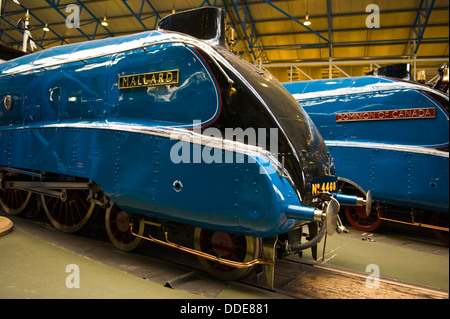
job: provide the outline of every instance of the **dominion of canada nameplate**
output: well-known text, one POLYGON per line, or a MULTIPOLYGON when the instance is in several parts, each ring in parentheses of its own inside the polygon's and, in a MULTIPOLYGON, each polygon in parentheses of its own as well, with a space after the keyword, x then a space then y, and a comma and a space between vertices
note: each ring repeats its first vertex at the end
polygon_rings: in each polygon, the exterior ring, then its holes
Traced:
POLYGON ((372 111, 356 112, 340 113, 336 113, 336 122, 349 122, 362 121, 385 120, 415 119, 428 119, 435 118, 435 108, 434 107, 430 108, 420 108, 404 109, 384 110, 372 111))
POLYGON ((124 89, 155 86, 179 84, 179 70, 170 70, 168 71, 163 71, 141 74, 127 75, 123 76, 119 76, 119 89, 124 89))

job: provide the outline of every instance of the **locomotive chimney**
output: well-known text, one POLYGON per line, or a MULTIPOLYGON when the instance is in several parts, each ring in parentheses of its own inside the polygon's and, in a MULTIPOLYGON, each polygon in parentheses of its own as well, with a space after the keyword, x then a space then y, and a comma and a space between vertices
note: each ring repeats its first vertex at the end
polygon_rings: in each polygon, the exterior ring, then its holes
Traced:
POLYGON ((202 40, 206 40, 210 42, 214 45, 220 45, 225 46, 225 12, 219 8, 209 7, 205 7, 172 14, 167 16, 158 22, 158 30, 174 31, 184 33, 202 40))

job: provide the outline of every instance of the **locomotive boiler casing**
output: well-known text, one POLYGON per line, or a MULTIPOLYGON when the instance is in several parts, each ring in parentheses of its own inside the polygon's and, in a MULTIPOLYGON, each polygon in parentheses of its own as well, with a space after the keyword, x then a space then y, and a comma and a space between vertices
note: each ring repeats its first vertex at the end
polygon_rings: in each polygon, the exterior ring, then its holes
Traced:
POLYGON ((108 197, 120 208, 137 214, 169 220, 219 231, 262 237, 272 236, 289 231, 299 220, 313 221, 319 204, 313 195, 313 188, 335 191, 336 176, 327 148, 310 119, 299 111, 295 101, 274 78, 241 61, 221 47, 214 47, 190 36, 164 31, 151 31, 133 35, 56 47, 0 64, 0 97, 3 104, 0 109, 0 166, 86 178, 98 184, 108 197), (267 129, 267 137, 257 130, 257 145, 249 145, 244 140, 249 137, 226 139, 227 127, 245 130, 252 128, 267 129), (278 136, 275 141, 279 154, 270 154, 270 128, 275 128, 278 136), (278 101, 280 105, 273 107, 273 101, 278 101))

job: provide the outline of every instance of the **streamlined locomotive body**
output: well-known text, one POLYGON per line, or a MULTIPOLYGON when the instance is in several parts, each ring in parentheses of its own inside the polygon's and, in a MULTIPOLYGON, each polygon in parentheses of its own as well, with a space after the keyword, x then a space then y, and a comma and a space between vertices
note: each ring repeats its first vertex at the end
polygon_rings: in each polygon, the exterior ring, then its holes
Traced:
POLYGON ((421 84, 377 76, 358 77, 286 83, 284 85, 316 124, 333 156, 339 177, 341 190, 345 193, 364 193, 371 189, 375 207, 369 216, 357 208, 345 207, 347 218, 354 227, 367 231, 376 230, 387 217, 386 209, 404 211, 413 216, 413 220, 407 223, 418 225, 425 222, 416 213, 423 211, 433 213, 432 221, 428 221, 448 244, 449 176, 449 102, 448 95, 421 84))
MULTIPOLYGON (((55 228, 68 232, 79 231, 97 210, 106 209, 106 227, 111 240, 119 249, 130 250, 146 239, 198 255, 207 269, 218 277, 232 279, 242 276, 258 263, 264 265, 271 283, 276 249, 288 253, 315 246, 325 233, 336 230, 339 205, 335 198, 337 179, 332 159, 320 135, 307 115, 301 112, 292 96, 269 74, 259 70, 228 52, 224 44, 223 12, 214 8, 204 8, 170 16, 160 21, 160 30, 52 48, 0 64, 0 205, 11 214, 21 213, 36 195, 55 228), (193 242, 173 242, 183 229, 193 232, 193 242), (310 242, 301 243, 301 228, 305 224, 310 228, 310 242)), ((365 202, 355 197, 354 204, 365 202)))

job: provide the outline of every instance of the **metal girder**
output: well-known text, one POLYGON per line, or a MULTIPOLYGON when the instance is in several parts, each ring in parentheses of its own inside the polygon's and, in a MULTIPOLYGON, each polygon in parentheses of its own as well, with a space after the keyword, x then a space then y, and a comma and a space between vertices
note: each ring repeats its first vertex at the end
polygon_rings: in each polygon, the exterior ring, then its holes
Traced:
POLYGON ((422 0, 418 11, 417 16, 414 27, 414 31, 417 28, 418 41, 415 48, 414 54, 417 54, 420 44, 423 39, 424 33, 428 23, 435 1, 436 0, 431 0, 431 3, 429 3, 429 0, 422 0), (422 17, 423 5, 425 5, 425 14, 424 21, 422 21, 422 17))
MULTIPOLYGON (((270 36, 289 36, 309 34, 309 31, 287 31, 283 32, 277 32, 259 33, 261 37, 270 36)), ((363 31, 367 31, 367 27, 365 25, 364 27, 346 28, 338 28, 332 27, 333 34, 340 32, 363 31)), ((398 29, 411 29, 411 24, 401 24, 399 25, 393 25, 387 26, 383 25, 383 30, 398 29)), ((448 27, 449 23, 428 23, 428 27, 448 27)), ((324 33, 328 32, 328 27, 327 29, 315 30, 320 33, 324 33)))
MULTIPOLYGON (((74 4, 78 5, 80 9, 80 15, 83 10, 91 17, 86 21, 78 28, 76 28, 79 33, 88 40, 94 40, 96 36, 99 25, 104 28, 110 37, 116 36, 106 27, 102 25, 100 20, 90 10, 83 1, 78 0, 74 0, 74 4), (91 24, 96 23, 93 34, 89 35, 82 28, 87 25, 91 24)), ((63 37, 53 30, 51 26, 47 26, 51 31, 44 31, 42 39, 38 42, 34 41, 41 49, 45 49, 46 46, 60 41, 60 45, 70 43, 63 37), (44 44, 45 38, 48 32, 52 32, 59 40, 54 41, 44 44)), ((60 0, 45 0, 46 3, 57 13, 64 19, 65 24, 67 17, 60 8, 60 0)), ((40 26, 39 26, 33 30, 37 30, 43 28, 47 24, 39 18, 32 10, 29 10, 29 14, 36 20, 39 22, 40 26)), ((0 18, 13 28, 17 30, 23 34, 23 31, 18 29, 17 27, 8 21, 2 16, 0 18)), ((25 13, 28 9, 23 4, 15 3, 22 8, 25 13)), ((6 3, 13 0, 3 0, 6 3)))
MULTIPOLYGON (((92 40, 95 39, 96 34, 98 26, 100 25, 108 32, 111 37, 114 37, 114 35, 107 27, 102 25, 100 20, 87 8, 85 4, 84 4, 79 0, 77 0, 77 2, 81 7, 82 8, 85 9, 94 20, 96 23, 95 31, 93 35, 92 40)), ((81 8, 80 10, 81 13, 81 8)))
MULTIPOLYGON (((3 15, 0 15, 0 18, 13 28, 19 32, 23 35, 24 33, 24 31, 20 29, 5 18, 4 17, 3 15)), ((30 15, 41 23, 43 27, 46 24, 36 16, 33 12, 29 12, 30 15)), ((26 12, 29 11, 25 6, 20 3, 15 2, 15 4, 21 7, 24 11, 23 10, 23 14, 24 16, 26 12)), ((35 40, 35 44, 38 46, 42 49, 44 49, 44 48, 41 40, 41 43, 37 43, 35 40)), ((61 38, 57 33, 53 32, 56 36, 58 36, 63 42, 63 38, 61 38)), ((5 3, 5 7, 9 0, 5 0, 4 5, 5 3)), ((18 41, 19 46, 23 43, 20 41, 18 41)), ((12 37, 8 35, 8 37, 12 39, 12 37)))
MULTIPOLYGON (((97 30, 99 25, 102 26, 108 33, 110 37, 115 35, 106 27, 101 25, 101 21, 92 13, 82 1, 76 0, 76 4, 80 7, 80 14, 81 10, 85 10, 91 17, 92 19, 82 25, 78 28, 76 28, 78 32, 84 36, 88 40, 94 40, 96 36, 97 30), (96 23, 95 29, 92 37, 88 36, 81 28, 83 26, 85 26, 92 23, 96 23)), ((59 9, 60 0, 46 0, 46 3, 53 9, 63 18, 65 23, 67 18, 65 14, 59 9)), ((50 27, 52 26, 47 26, 50 30, 59 40, 48 43, 46 45, 52 44, 56 42, 61 41, 61 45, 65 43, 69 43, 65 38, 61 36, 50 27)), ((42 25, 34 30, 40 29, 46 25, 46 23, 30 10, 29 14, 42 25)), ((44 41, 47 31, 44 31, 43 36, 40 42, 35 42, 40 48, 45 49, 44 41)), ((23 31, 19 29, 8 21, 2 16, 2 20, 6 21, 7 23, 15 29, 23 33, 23 31)), ((24 5, 18 4, 25 12, 28 10, 24 5)), ((8 0, 6 0, 6 4, 8 0)))
POLYGON ((300 21, 293 16, 286 12, 267 0, 263 0, 261 1, 271 6, 288 17, 295 22, 299 24, 310 31, 311 32, 328 43, 331 41, 314 30, 305 25, 300 21))
MULTIPOLYGON (((64 20, 68 19, 67 18, 65 14, 58 8, 60 1, 50 0, 45 0, 59 15, 63 17, 64 20)), ((81 30, 81 26, 80 28, 76 28, 76 30, 84 36, 87 40, 91 40, 91 39, 86 33, 81 30)), ((80 10, 80 16, 81 14, 82 7, 80 10)))
MULTIPOLYGON (((356 65, 368 67, 372 70, 373 66, 378 68, 382 65, 401 63, 411 63, 413 67, 413 72, 417 71, 413 66, 417 63, 426 63, 430 62, 437 63, 448 63, 449 59, 448 57, 436 58, 414 58, 406 59, 402 58, 396 59, 384 59, 381 57, 369 60, 365 59, 355 60, 343 60, 330 62, 328 61, 307 61, 295 63, 268 63, 264 64, 264 67, 271 68, 281 68, 289 70, 289 82, 295 81, 293 75, 296 70, 310 80, 314 79, 311 75, 301 69, 301 68, 322 67, 322 76, 328 72, 325 72, 325 66, 328 70, 331 67, 341 73, 346 77, 353 76, 350 72, 348 73, 341 67, 350 66, 356 66, 356 65)), ((360 74, 355 75, 359 76, 360 74)))
MULTIPOLYGON (((223 0, 224 7, 226 12, 229 16, 233 27, 236 31, 238 35, 240 42, 244 46, 245 55, 248 56, 251 62, 255 62, 262 57, 262 51, 257 52, 257 45, 260 40, 260 38, 255 26, 255 23, 250 11, 247 0, 244 0, 241 5, 239 0, 223 0), (248 31, 250 28, 250 36, 248 31), (240 13, 243 11, 243 14, 240 13)), ((236 53, 239 55, 239 52, 236 53)))
MULTIPOLYGON (((338 65, 352 65, 377 64, 391 64, 402 63, 425 62, 435 62, 439 63, 444 62, 444 63, 449 61, 449 57, 435 58, 411 58, 407 59, 403 58, 393 59, 383 59, 381 56, 380 58, 367 60, 367 59, 344 60, 340 61, 334 61, 333 64, 338 65)), ((324 61, 304 61, 306 62, 290 63, 267 63, 263 65, 266 67, 303 67, 324 66, 328 66, 330 62, 324 61)), ((379 67, 379 65, 376 66, 379 67)))
POLYGON ((331 59, 333 56, 332 51, 332 47, 333 37, 332 39, 333 31, 333 26, 332 21, 333 17, 332 12, 331 0, 327 0, 327 13, 328 27, 328 31, 329 49, 329 55, 331 59))
MULTIPOLYGON (((3 21, 4 21, 9 25, 18 31, 21 32, 22 36, 24 33, 24 31, 19 29, 13 24, 9 22, 9 21, 2 17, 0 17, 3 21)), ((35 44, 41 48, 42 49, 44 49, 44 47, 40 44, 35 42, 35 44)), ((16 42, 18 43, 19 47, 23 44, 22 43, 21 41, 16 42)), ((13 39, 13 38, 8 35, 9 38, 13 39)))
POLYGON ((330 63, 329 68, 329 77, 331 80, 332 76, 332 62, 331 64, 333 57, 333 48, 332 29, 333 31, 332 22, 332 11, 331 0, 327 0, 327 11, 328 31, 328 38, 329 58, 330 63))
POLYGON ((210 4, 212 3, 208 0, 204 0, 200 5, 199 7, 203 7, 205 5, 212 6, 216 6, 216 0, 214 0, 213 4, 210 4))
MULTIPOLYGON (((350 41, 332 42, 332 45, 335 47, 339 46, 340 47, 360 45, 368 46, 381 45, 386 45, 403 44, 406 42, 416 40, 413 38, 408 38, 404 39, 392 39, 382 40, 360 41, 350 41)), ((271 50, 286 49, 291 49, 314 48, 322 48, 330 46, 328 43, 298 43, 294 44, 279 45, 265 46, 258 47, 267 51, 271 50)), ((441 43, 448 42, 450 38, 448 37, 435 37, 431 38, 424 38, 421 40, 437 43, 441 43)))
MULTIPOLYGON (((99 25, 101 25, 101 21, 87 8, 85 4, 83 4, 80 0, 76 0, 77 3, 80 7, 80 16, 83 9, 91 16, 92 20, 86 23, 85 23, 78 28, 75 29, 81 34, 88 40, 94 40, 96 35, 97 30, 99 25), (81 27, 92 23, 96 23, 95 31, 94 32, 91 39, 91 37, 90 37, 83 31, 81 27)), ((64 21, 66 21, 67 17, 59 8, 59 6, 60 0, 54 1, 56 0, 45 0, 58 14, 64 18, 64 21)), ((108 32, 110 36, 114 36, 114 35, 107 27, 102 25, 103 28, 108 32)))
POLYGON ((436 0, 421 0, 421 2, 418 9, 417 8, 417 13, 416 17, 412 31, 413 35, 415 38, 408 42, 409 53, 417 54, 419 48, 421 43, 424 38, 424 34, 431 14, 436 0))
POLYGON ((153 29, 156 29, 157 24, 161 17, 157 10, 155 8, 151 3, 149 0, 141 0, 140 8, 138 13, 137 13, 132 9, 128 3, 128 0, 122 0, 123 3, 128 9, 131 13, 136 19, 143 27, 146 31, 150 31, 147 27, 143 22, 145 20, 154 16, 156 16, 154 25, 153 29), (147 3, 154 13, 155 14, 145 17, 143 17, 143 11, 145 3, 147 3))

